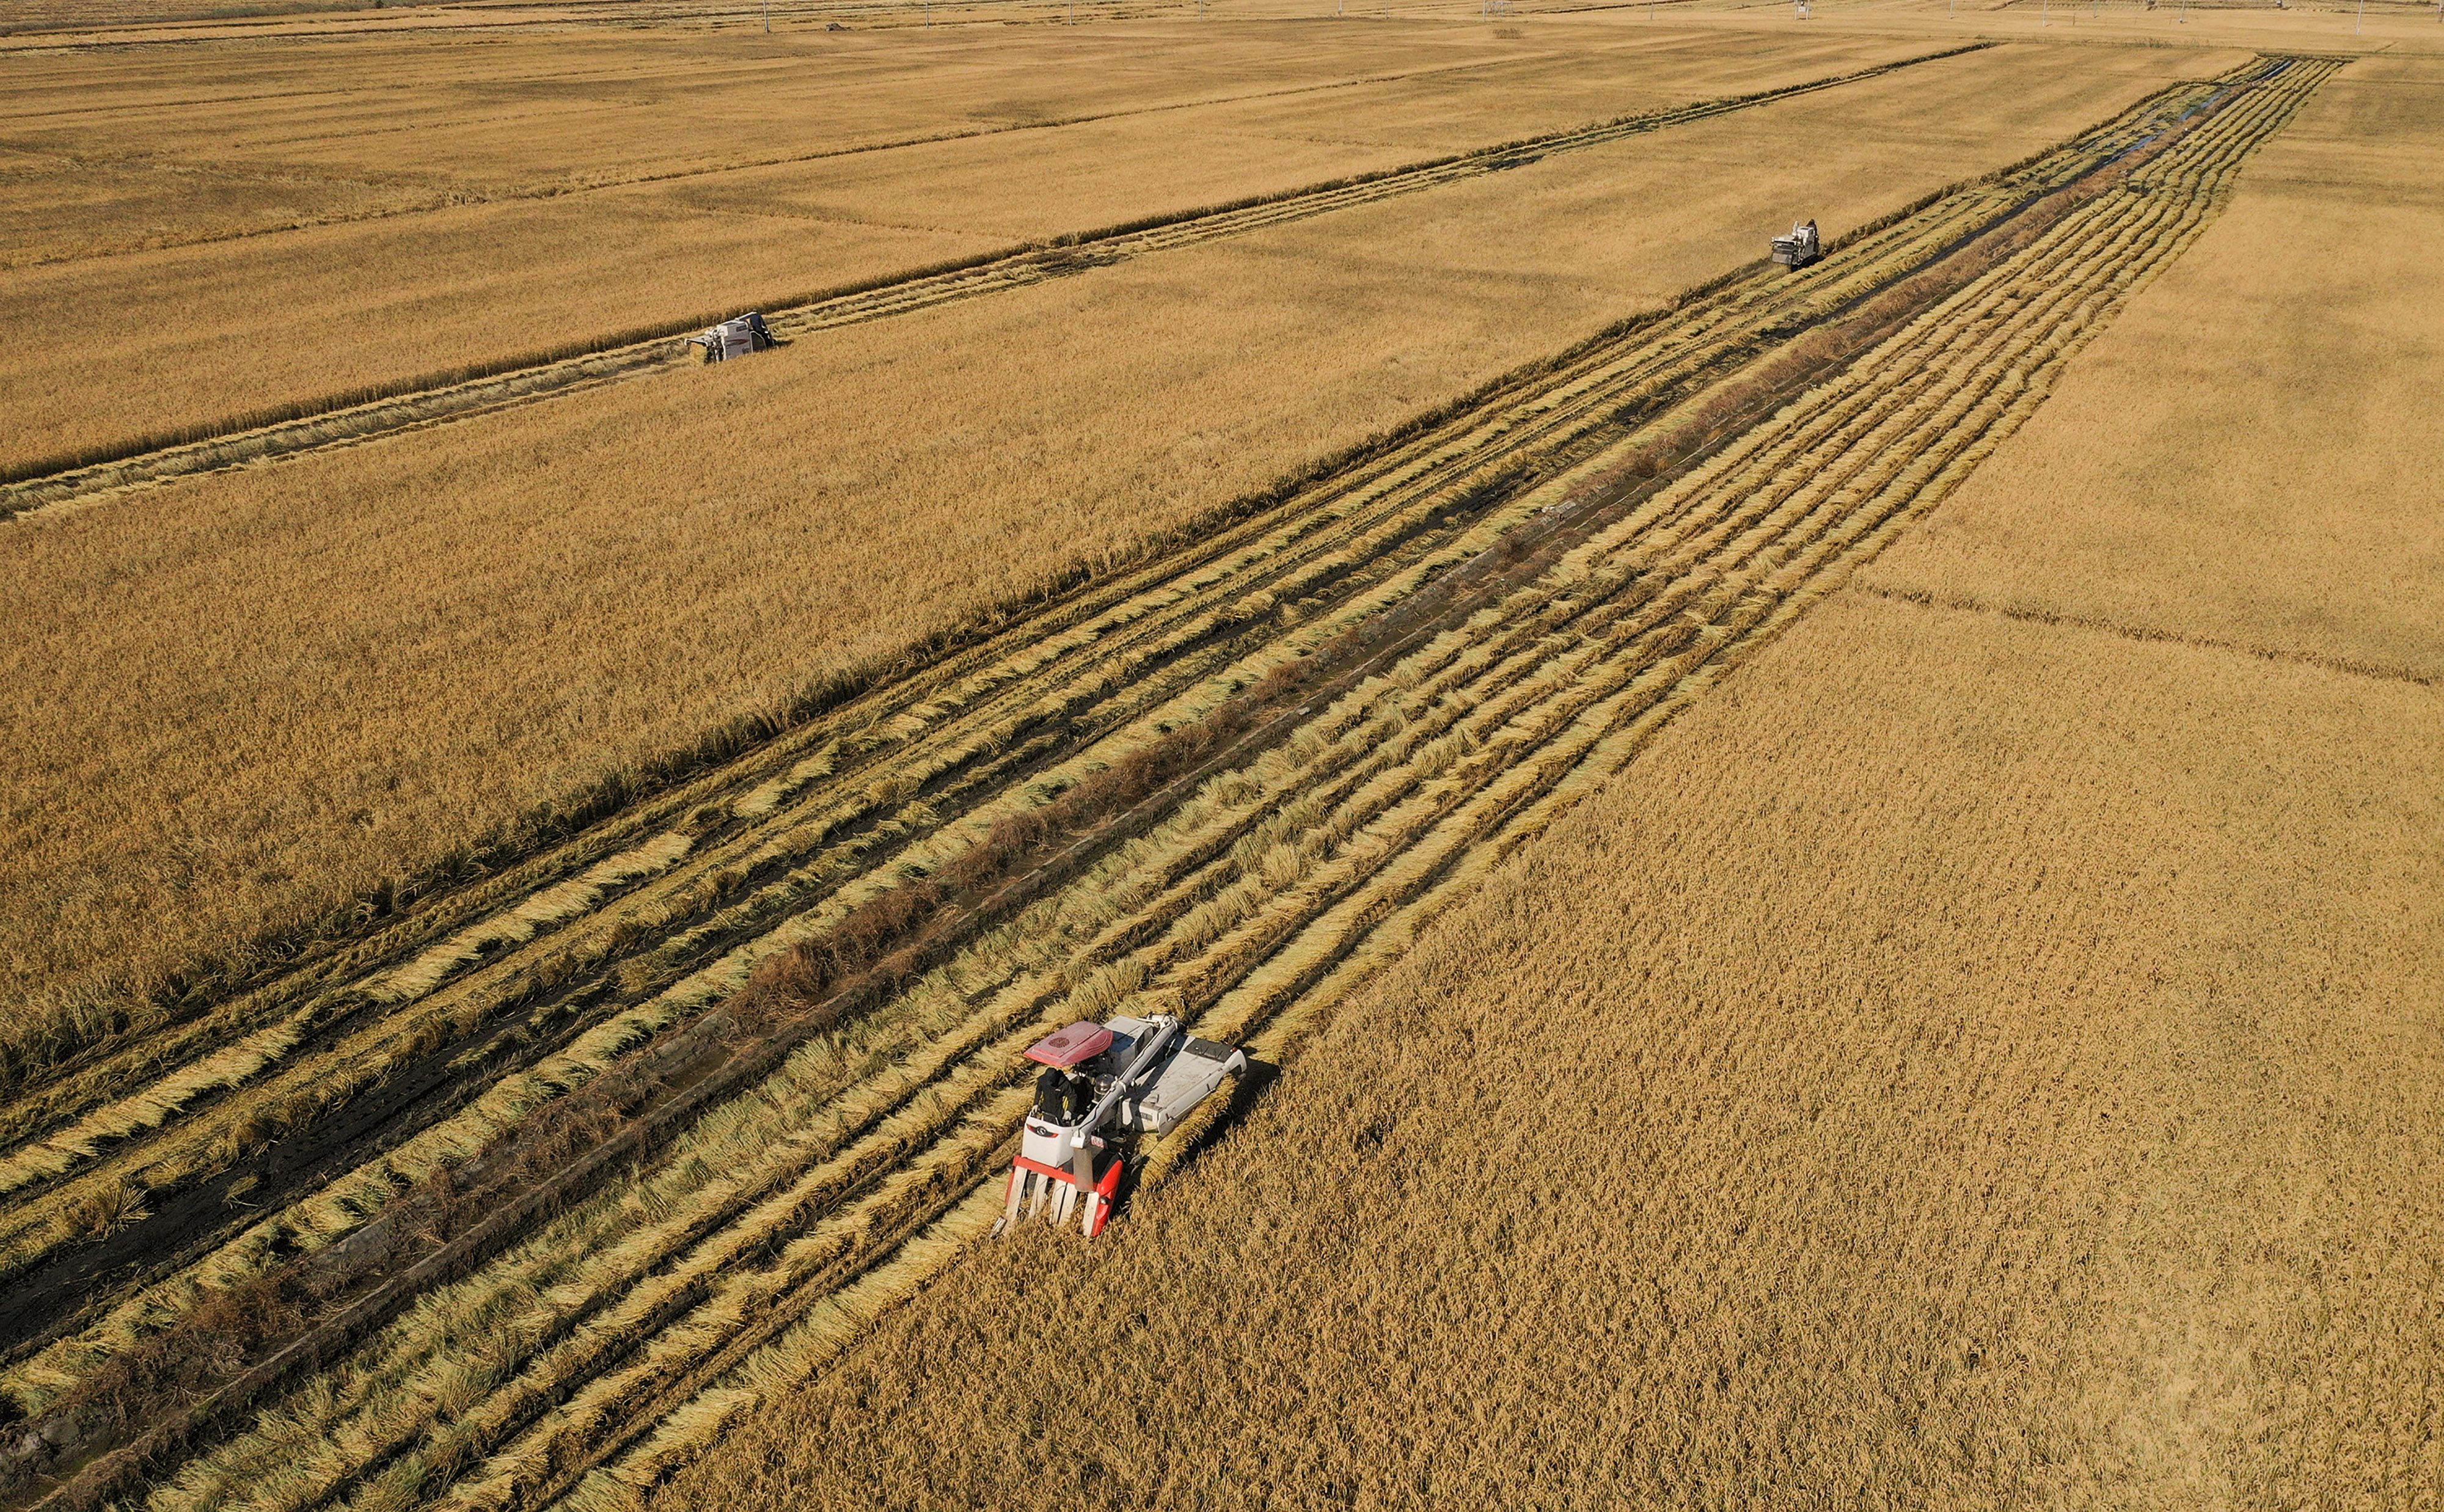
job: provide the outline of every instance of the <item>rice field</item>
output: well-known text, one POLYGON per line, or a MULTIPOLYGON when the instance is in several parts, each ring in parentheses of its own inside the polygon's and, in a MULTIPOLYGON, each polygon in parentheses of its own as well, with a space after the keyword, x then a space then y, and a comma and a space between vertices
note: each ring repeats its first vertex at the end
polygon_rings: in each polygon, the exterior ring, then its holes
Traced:
POLYGON ((82 330, 106 320, 120 379, 105 393, 70 378, 87 355, 77 342, 23 343, 0 366, 0 401, 17 420, 0 446, 0 469, 15 476, 389 393, 703 324, 731 305, 768 308, 936 267, 1016 254, 1051 241, 1720 99, 1735 98, 1945 50, 1921 39, 1792 39, 1734 50, 1684 37, 1676 47, 1633 38, 1556 57, 1472 37, 1382 53, 1265 34, 1203 54, 1204 70, 1111 64, 1163 53, 1101 31, 991 46, 967 39, 843 56, 833 43, 700 45, 677 58, 602 47, 542 62, 531 46, 442 90, 408 84, 471 48, 454 43, 363 57, 356 47, 217 84, 228 103, 201 108, 184 95, 147 110, 160 65, 138 50, 107 71, 84 61, 36 68, 5 138, 20 156, 16 218, 28 265, 0 271, 0 319, 26 329, 82 330), (157 176, 176 213, 213 216, 215 226, 167 226, 131 246, 123 189, 101 197, 86 166, 96 157, 114 174, 157 176), (230 226, 216 206, 255 201, 270 182, 340 195, 327 216, 230 226), (99 227, 61 217, 62 185, 102 213, 99 227), (97 134, 92 104, 58 108, 65 89, 117 101, 97 134), (333 339, 298 339, 301 308, 333 339))
POLYGON ((856 1341, 648 1498, 659 1512, 737 1505, 1189 1507, 1257 1496, 1273 1504, 1576 1506, 1724 1499, 1777 1504, 2424 1506, 2438 1481, 2437 1099, 2439 747, 2433 690, 2186 644, 1880 599, 1834 594, 1356 996, 1243 1124, 1087 1248, 1043 1229, 974 1246, 901 1309, 840 1321, 856 1341))
POLYGON ((758 2, 213 9, 146 0, 104 19, 36 3, 0 21, 0 300, 31 341, 1 361, 0 720, 0 1512, 1476 1504, 2420 1505, 2443 1481, 2435 1186, 2439 807, 2430 381, 2443 65, 2425 12, 2104 6, 1393 6, 956 3, 758 2), (1171 1014, 1255 1065, 1135 1159, 1109 1235, 992 1228, 1044 1034, 1113 1014, 1171 1014), (752 304, 789 344, 699 367, 676 336, 752 304), (1804 271, 1759 260, 1796 206, 1827 238, 1804 271))
MULTIPOLYGON (((22 1042, 18 1091, 0 1111, 0 1317, 19 1498, 55 1507, 587 1506, 731 1493, 748 1465, 793 1465, 787 1494, 857 1499, 803 1479, 836 1472, 876 1495, 885 1460, 713 1453, 732 1425, 764 1411, 742 1444, 805 1432, 799 1392, 958 1256, 995 1212, 1025 1084, 1017 1050, 1073 1018, 1159 1008, 1305 1083, 1310 1045, 1412 960, 1453 960, 1442 919, 1552 830, 1699 706, 2020 435, 2080 355, 2218 218, 2246 165, 2330 87, 2339 61, 2281 55, 2168 83, 2058 146, 1851 220, 1807 277, 1740 266, 1501 378, 1335 464, 801 711, 682 776, 415 894, 398 894, 238 981, 162 1002, 140 1024, 55 1025, 52 1043, 22 1042)), ((1135 1200, 1149 1212, 1215 1176, 1205 1123, 1157 1147, 1135 1200)), ((1032 1496, 1059 1472, 1019 1457, 1009 1494, 1032 1496)), ((1507 1242, 1463 1226, 1472 1255, 1507 1264, 1507 1242)), ((1278 1233, 1309 1232, 1324 1204, 1280 1210, 1278 1233)), ((954 1275, 966 1307, 1009 1271, 954 1275)))
POLYGON ((2416 260, 2439 199, 2426 170, 2444 157, 2444 61, 2398 58, 2357 63, 2268 150, 2221 223, 2217 237, 2117 324, 2023 441, 1983 472, 1964 502, 1867 575, 1877 592, 1987 606, 2024 617, 2148 627, 2151 633, 2326 662, 2433 685, 2444 673, 2444 589, 2431 533, 2436 463, 2422 407, 2444 376, 2444 304, 2405 295, 2420 286, 2416 260), (2109 416, 2148 441, 2144 452, 2099 451, 2082 441, 2109 416))
POLYGON ((1278 1504, 1542 1505, 1731 1500, 1781 1504, 2420 1506, 2435 1500, 2439 1206, 2434 1201, 2444 805, 2420 552, 2433 550, 2420 485, 2436 452, 2391 396, 2417 390, 2433 301, 2378 246, 2422 219, 2426 63, 2360 62, 2327 83, 2246 168, 2227 211, 2064 371, 2050 399, 1935 510, 1386 968, 1233 1133, 1086 1257, 1046 1233, 979 1248, 814 1377, 741 1422, 651 1504, 1190 1506, 1261 1493, 1278 1504), (2360 405, 2287 403, 2356 373, 2389 376, 2360 405))
MULTIPOLYGON (((12 534, 0 596, 13 621, 0 779, 28 800, 0 858, 0 978, 9 992, 89 1020, 141 1016, 210 952, 244 969, 460 864, 516 853, 523 816, 548 831, 606 782, 634 785, 715 731, 787 723, 808 691, 886 670, 917 646, 1086 571, 1114 569, 1201 522, 1264 507, 1311 470, 1755 258, 1758 233, 1805 201, 1836 235, 2052 146, 2186 75, 2201 59, 2169 52, 2099 68, 2079 53, 1994 46, 1526 162, 1200 239, 1181 226, 1146 232, 1140 254, 908 309, 813 329, 762 363, 671 368, 263 466, 69 500, 12 534), (1958 115, 2005 93, 1978 129, 1932 135, 1912 118, 1929 100, 1958 115), (1841 133, 1841 150, 1786 160, 1780 143, 1841 133), (1718 166, 1691 190, 1683 160, 1718 166)), ((864 310, 921 292, 907 285, 865 297, 864 310)))

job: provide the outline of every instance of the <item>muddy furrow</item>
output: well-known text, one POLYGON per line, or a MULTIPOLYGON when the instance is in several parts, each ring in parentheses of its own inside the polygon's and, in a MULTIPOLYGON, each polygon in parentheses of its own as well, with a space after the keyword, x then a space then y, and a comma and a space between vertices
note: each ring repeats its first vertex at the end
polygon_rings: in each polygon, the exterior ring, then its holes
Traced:
MULTIPOLYGON (((1282 1058, 1330 1004, 1495 858, 1630 756, 1652 729, 1934 502, 2042 397, 2047 375, 2203 224, 2239 161, 2330 69, 2310 64, 2230 94, 2195 128, 1787 408, 1743 430, 1676 482, 1621 486, 1615 473, 1635 432, 1490 505, 1451 547, 1455 563, 1547 528, 1534 556, 1450 600, 1346 673, 1297 730, 1222 772, 1087 872, 699 1120, 632 1182, 596 1191, 384 1328, 240 1436, 195 1458, 152 1499, 160 1507, 219 1505, 238 1487, 248 1505, 389 1504, 455 1492, 472 1504, 530 1506, 581 1484, 599 1493, 647 1483, 764 1392, 815 1366, 974 1224, 1015 1117, 1014 1050, 1046 1027, 1131 1003, 1166 1007, 1282 1058)), ((1436 576, 1424 557, 1342 607, 1291 626, 1158 698, 1073 759, 1103 759, 1369 618, 1388 623, 1436 576)))

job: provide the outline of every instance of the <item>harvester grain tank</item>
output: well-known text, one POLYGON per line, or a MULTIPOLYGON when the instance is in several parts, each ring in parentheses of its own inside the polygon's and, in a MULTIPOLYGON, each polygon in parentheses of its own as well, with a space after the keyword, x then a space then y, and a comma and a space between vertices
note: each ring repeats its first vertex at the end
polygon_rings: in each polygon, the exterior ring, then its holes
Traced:
POLYGON ((1811 220, 1796 224, 1788 234, 1772 238, 1770 258, 1774 264, 1793 268, 1803 267, 1819 259, 1822 254, 1821 243, 1816 224, 1811 220))
POLYGON ((688 343, 701 349, 703 361, 712 362, 729 360, 773 348, 786 343, 772 333, 759 311, 720 323, 689 339, 688 343))
POLYGON ((1243 1051, 1188 1035, 1177 1017, 1158 1015, 1146 1019, 1117 1017, 1102 1023, 1077 1022, 1026 1050, 1026 1059, 1042 1066, 1009 1179, 1006 1207, 996 1233, 1026 1215, 1064 1224, 1075 1220, 1089 1239, 1102 1232, 1139 1138, 1166 1134, 1249 1064, 1243 1051))

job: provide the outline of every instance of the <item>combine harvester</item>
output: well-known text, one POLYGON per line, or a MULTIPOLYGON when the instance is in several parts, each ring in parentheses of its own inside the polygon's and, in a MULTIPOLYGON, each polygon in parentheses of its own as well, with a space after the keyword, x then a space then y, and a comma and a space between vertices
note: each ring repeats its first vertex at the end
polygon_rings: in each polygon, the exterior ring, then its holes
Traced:
POLYGON ((1249 1067, 1243 1051, 1186 1035, 1178 1017, 1160 1015, 1148 1019, 1119 1017, 1101 1024, 1080 1021, 1027 1049, 1026 1058, 1044 1066, 1009 1180, 1007 1203, 995 1235, 1028 1214, 1061 1224, 1077 1215, 1083 1235, 1094 1238, 1105 1224, 1138 1137, 1165 1135, 1232 1076, 1249 1067))
POLYGON ((707 363, 730 360, 787 344, 770 331, 760 312, 750 312, 743 316, 720 323, 687 340, 688 344, 702 348, 702 360, 707 363))
POLYGON ((1796 269, 1816 262, 1822 255, 1821 243, 1816 223, 1811 220, 1795 224, 1789 234, 1774 237, 1771 242, 1771 260, 1774 264, 1796 269))

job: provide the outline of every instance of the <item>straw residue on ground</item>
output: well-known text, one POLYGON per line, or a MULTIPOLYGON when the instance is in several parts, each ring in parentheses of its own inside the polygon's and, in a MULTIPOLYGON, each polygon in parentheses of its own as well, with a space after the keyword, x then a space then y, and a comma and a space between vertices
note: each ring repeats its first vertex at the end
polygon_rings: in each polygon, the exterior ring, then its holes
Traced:
POLYGON ((657 1504, 1193 1506, 1263 1488, 1273 1504, 1569 1506, 1607 1501, 1930 1502, 1949 1505, 2296 1504, 2350 1485, 2375 1504, 2407 1504, 2443 1470, 2431 1434, 2444 1314, 2435 1004, 2444 992, 2444 911, 2433 887, 2444 814, 2434 692, 2387 680, 1846 595, 1700 709, 1352 1009, 1248 1123, 1088 1254, 1047 1233, 980 1251, 841 1369, 702 1461, 657 1504))

